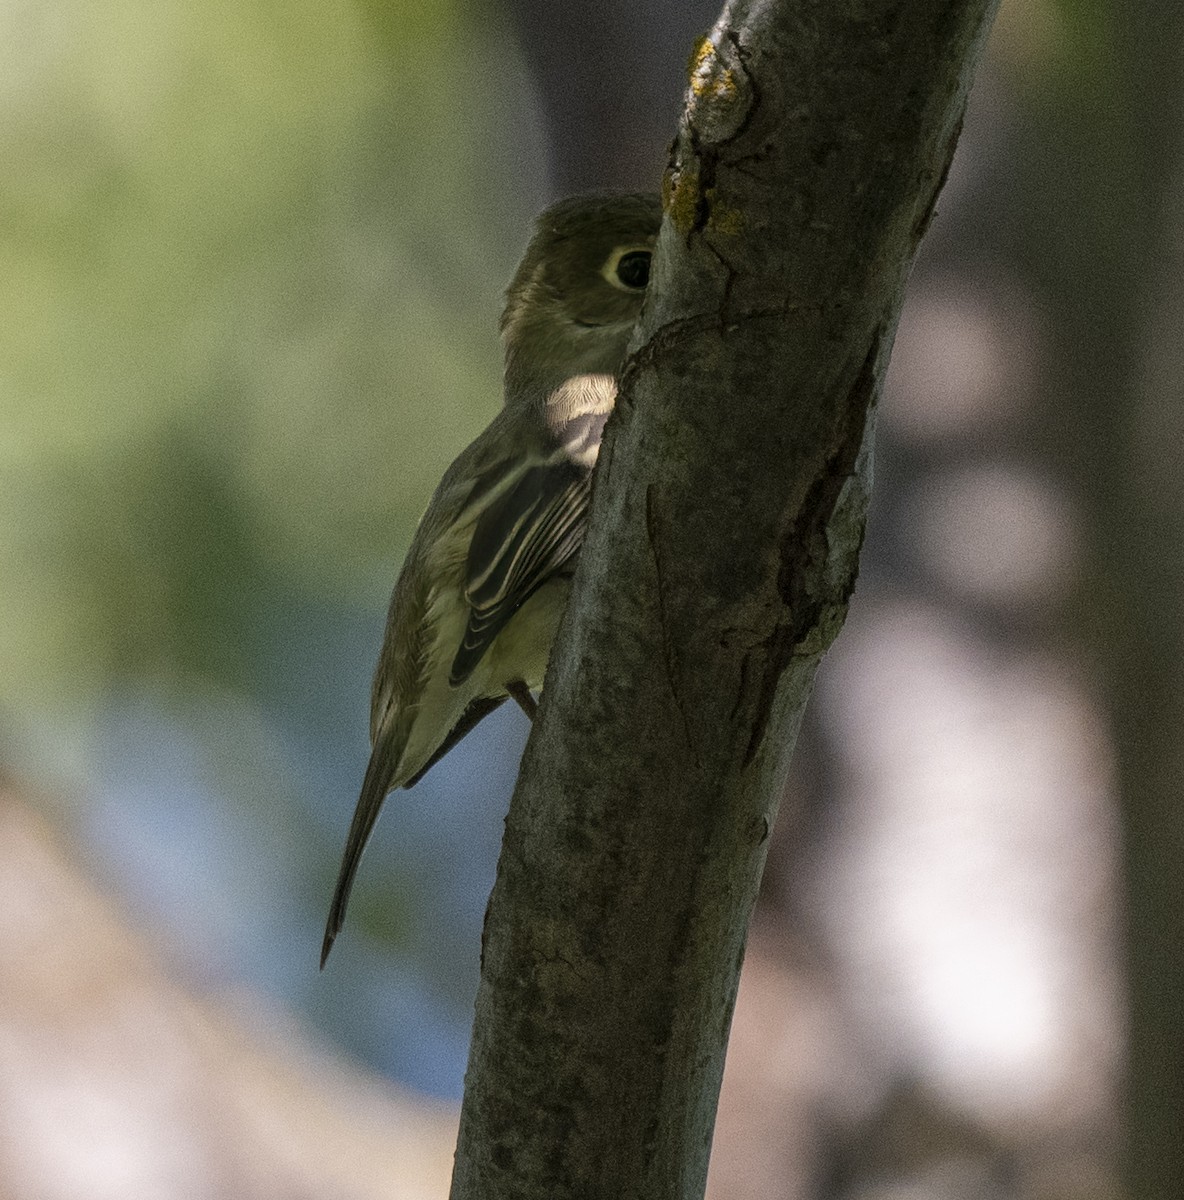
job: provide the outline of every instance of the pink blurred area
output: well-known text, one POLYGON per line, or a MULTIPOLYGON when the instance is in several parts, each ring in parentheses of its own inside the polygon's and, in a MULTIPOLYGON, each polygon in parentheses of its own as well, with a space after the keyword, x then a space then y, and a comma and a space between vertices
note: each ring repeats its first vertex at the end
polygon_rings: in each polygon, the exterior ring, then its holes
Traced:
POLYGON ((0 794, 0 1193, 13 1200, 267 1200, 300 1196, 361 1200, 427 1200, 447 1194, 456 1119, 446 1108, 406 1094, 345 1064, 285 1016, 252 997, 198 995, 178 981, 146 936, 131 929, 116 904, 87 881, 42 820, 9 789, 0 794))

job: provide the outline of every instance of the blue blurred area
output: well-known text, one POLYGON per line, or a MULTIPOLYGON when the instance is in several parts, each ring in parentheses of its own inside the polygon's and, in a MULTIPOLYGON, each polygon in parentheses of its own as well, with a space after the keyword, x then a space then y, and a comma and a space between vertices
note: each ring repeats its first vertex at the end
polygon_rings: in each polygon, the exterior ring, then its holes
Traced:
POLYGON ((291 640, 272 658, 268 692, 246 700, 215 693, 182 708, 126 686, 103 706, 93 754, 96 772, 78 820, 94 866, 121 890, 135 919, 166 935, 176 961, 202 985, 246 984, 303 1013, 331 1039, 408 1085, 442 1098, 459 1098, 467 1050, 482 916, 493 878, 502 820, 526 733, 520 713, 501 709, 411 791, 393 794, 366 855, 347 926, 324 974, 316 969, 327 900, 367 754, 364 701, 377 623, 291 610, 285 616, 291 640))

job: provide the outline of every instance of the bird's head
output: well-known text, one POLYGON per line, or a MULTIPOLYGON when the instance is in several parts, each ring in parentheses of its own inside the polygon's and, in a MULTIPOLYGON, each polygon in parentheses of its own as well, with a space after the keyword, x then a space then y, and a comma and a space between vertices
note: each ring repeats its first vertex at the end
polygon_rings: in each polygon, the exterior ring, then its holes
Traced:
POLYGON ((650 260, 661 220, 661 202, 655 194, 628 193, 582 195, 563 200, 544 211, 537 220, 535 233, 509 287, 501 325, 506 354, 507 396, 514 385, 552 387, 558 379, 585 372, 618 375, 633 326, 639 315, 649 277, 650 260))

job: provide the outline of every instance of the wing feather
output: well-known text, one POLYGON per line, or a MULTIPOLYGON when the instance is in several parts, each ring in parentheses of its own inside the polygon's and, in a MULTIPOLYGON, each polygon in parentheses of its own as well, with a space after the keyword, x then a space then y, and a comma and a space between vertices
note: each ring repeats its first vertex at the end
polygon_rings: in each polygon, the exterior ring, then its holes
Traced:
POLYGON ((560 454, 551 461, 526 467, 517 482, 498 497, 479 518, 470 545, 466 568, 466 598, 471 609, 467 627, 451 667, 450 682, 455 686, 469 677, 496 637, 522 605, 548 580, 574 567, 573 560, 584 538, 592 472, 560 454))

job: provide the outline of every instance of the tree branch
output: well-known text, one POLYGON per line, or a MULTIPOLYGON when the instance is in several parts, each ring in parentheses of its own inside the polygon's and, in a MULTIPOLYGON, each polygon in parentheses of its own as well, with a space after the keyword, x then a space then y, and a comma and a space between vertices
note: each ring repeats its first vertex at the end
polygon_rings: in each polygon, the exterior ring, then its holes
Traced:
POLYGON ((693 54, 686 107, 664 186, 666 212, 650 294, 602 452, 588 538, 511 809, 483 941, 482 972, 452 1192, 453 1200, 701 1197, 745 935, 792 746, 817 664, 841 625, 855 578, 870 479, 871 414, 886 365, 908 270, 953 154, 969 83, 998 0, 736 0, 693 54))

